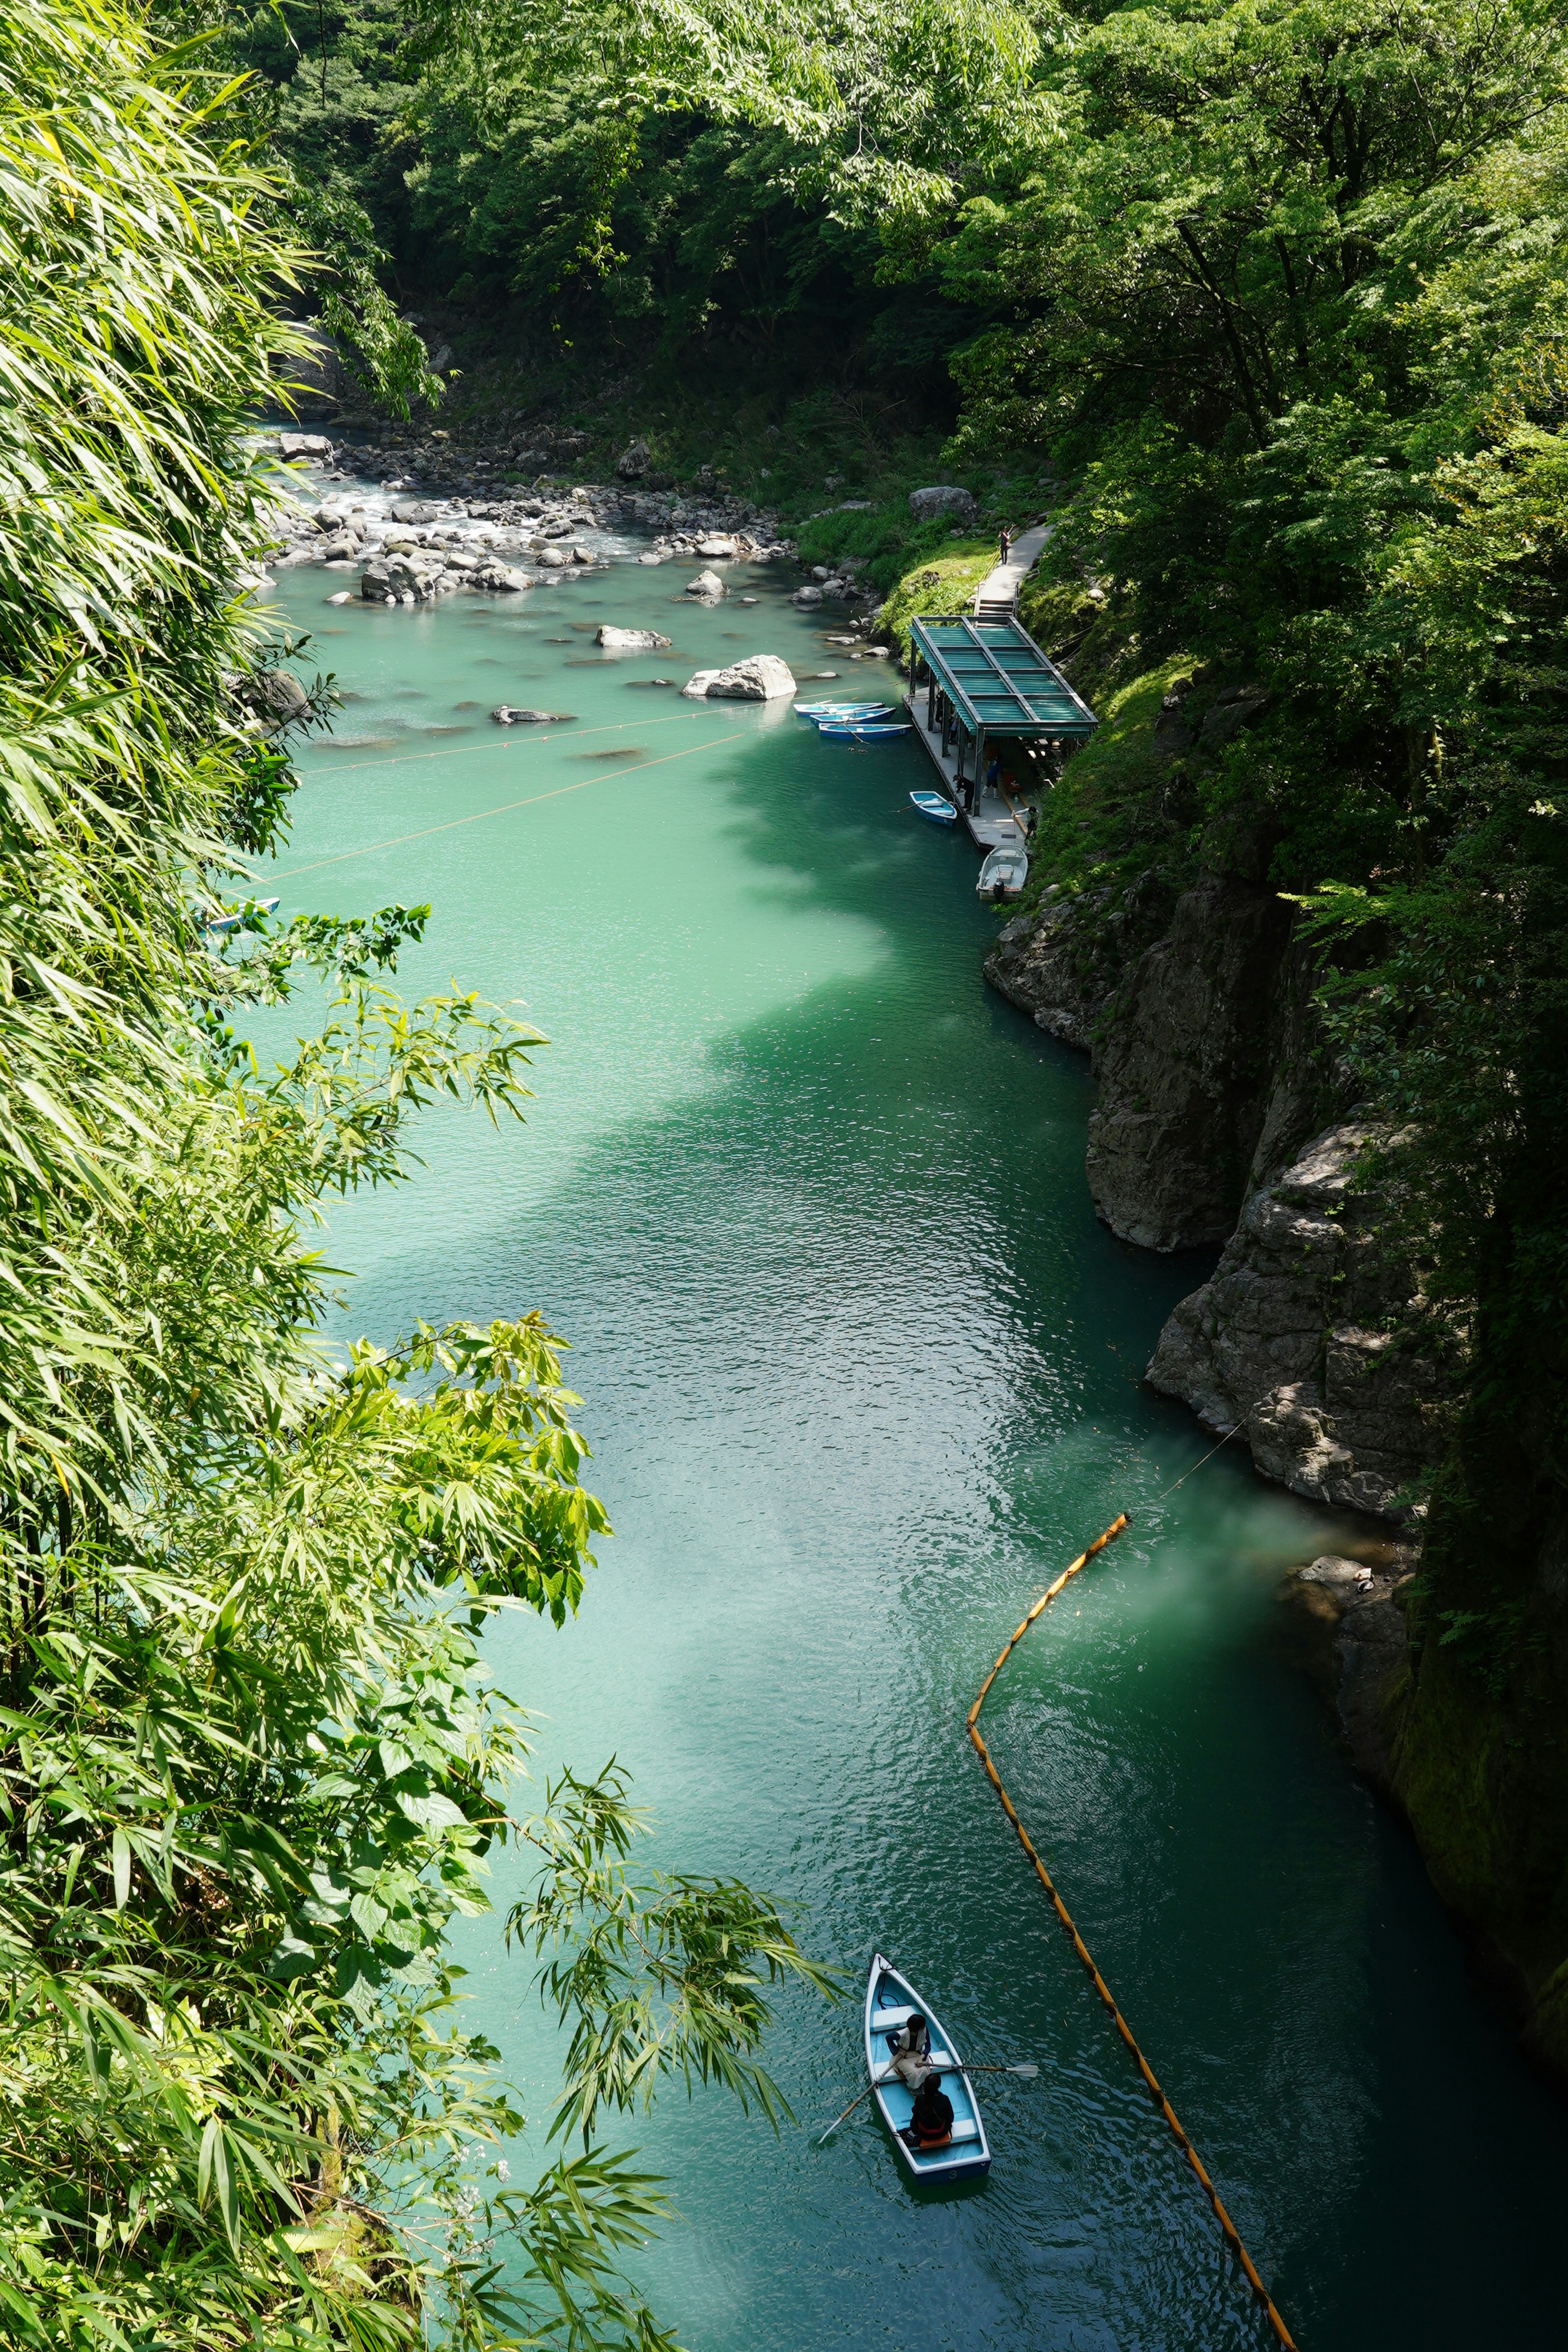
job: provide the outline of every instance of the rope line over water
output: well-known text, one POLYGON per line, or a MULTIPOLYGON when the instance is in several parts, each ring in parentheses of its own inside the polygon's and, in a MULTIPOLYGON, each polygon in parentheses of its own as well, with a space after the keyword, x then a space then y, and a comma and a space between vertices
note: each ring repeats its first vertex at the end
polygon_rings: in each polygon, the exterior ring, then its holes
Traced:
POLYGON ((269 880, 290 879, 375 853, 586 789, 593 784, 622 778, 694 755, 698 751, 739 740, 743 730, 738 730, 728 735, 707 738, 701 744, 582 779, 550 790, 363 846, 264 877, 269 880))
POLYGON ((1116 2003, 1017 1813, 977 1726, 982 1708, 1003 1666, 1034 1622, 1085 1565, 1131 1525, 1124 1512, 1068 1566, 1028 1611, 996 1659, 965 1720, 967 1731, 1005 1811, 1053 1906, 1058 1917, 1186 2159, 1210 2201, 1226 2239, 1265 2310, 1273 2335, 1287 2352, 1297 2352, 1293 2342, 1208 2174, 1116 2003))

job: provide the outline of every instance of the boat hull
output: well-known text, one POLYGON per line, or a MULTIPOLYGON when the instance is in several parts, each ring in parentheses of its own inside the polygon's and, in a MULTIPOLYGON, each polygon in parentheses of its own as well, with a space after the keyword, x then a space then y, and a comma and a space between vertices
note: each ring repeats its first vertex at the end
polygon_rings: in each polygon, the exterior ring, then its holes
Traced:
POLYGON ((938 793, 928 792, 911 792, 910 797, 911 803, 919 814, 928 821, 942 825, 950 825, 956 822, 957 812, 953 804, 938 793))
POLYGON ((1027 878, 1027 853, 1007 846, 1001 846, 990 852, 983 863, 976 887, 978 894, 994 900, 1011 900, 1022 896, 1027 878))
POLYGON ((922 2185, 947 2184, 985 2176, 993 2161, 976 2095, 952 2042, 930 2006, 879 1952, 874 1957, 868 1973, 864 2012, 864 2045, 868 2075, 876 2086, 871 2095, 910 2178, 922 2185), (952 2144, 929 2153, 913 2149, 902 2134, 909 2128, 914 2095, 900 2079, 889 2075, 889 2036, 911 2008, 918 2008, 928 2021, 933 2060, 950 2062, 942 2067, 942 2086, 954 2110, 952 2144))

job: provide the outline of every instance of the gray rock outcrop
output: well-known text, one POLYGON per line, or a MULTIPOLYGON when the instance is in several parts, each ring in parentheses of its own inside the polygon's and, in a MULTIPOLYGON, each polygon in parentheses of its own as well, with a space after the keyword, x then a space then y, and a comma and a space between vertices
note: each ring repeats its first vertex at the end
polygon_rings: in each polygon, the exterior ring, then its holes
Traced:
POLYGON ((1123 1240, 1165 1252, 1222 1240, 1231 1232, 1245 1194, 1272 1087, 1275 985, 1291 940, 1292 908, 1267 887, 1230 876, 1208 876, 1179 898, 1167 934, 1146 950, 1121 991, 1098 1057, 1100 1096, 1089 1120, 1087 1173, 1097 1213, 1123 1240))
POLYGON ((725 592, 723 580, 710 570, 706 569, 688 583, 685 593, 689 596, 715 602, 721 598, 725 592))
POLYGON ((1395 1497, 1441 1452, 1445 1407, 1458 1371, 1453 1347, 1424 1308, 1415 1271, 1393 1232, 1389 1202, 1358 1171, 1368 1146, 1383 1139, 1366 1127, 1346 1122, 1320 1133, 1284 1174, 1252 1193, 1212 1279, 1180 1303, 1167 1320, 1146 1375, 1152 1387, 1184 1401, 1215 1433, 1244 1429, 1258 1469, 1312 1500, 1398 1517, 1395 1497))
POLYGON ((797 683, 784 662, 777 656, 761 656, 748 658, 725 667, 701 669, 694 674, 680 691, 689 698, 728 698, 767 702, 794 696, 797 683))
POLYGON ((973 522, 978 516, 976 499, 966 488, 953 485, 939 485, 917 488, 909 495, 910 512, 919 520, 929 520, 945 515, 962 522, 973 522))
POLYGON ((1048 886, 1038 909, 1005 925, 984 968, 985 980, 1031 1016, 1037 1026, 1067 1044, 1088 1051, 1093 1045, 1095 1029, 1130 964, 1164 927, 1172 899, 1151 872, 1122 895, 1105 889, 1074 895, 1048 886))
POLYGON ((596 632, 595 642, 604 650, 613 652, 637 652, 669 648, 671 639, 650 629, 625 629, 604 624, 596 632))
POLYGON ((625 481, 637 480, 647 475, 651 466, 651 453, 646 439, 635 438, 616 460, 616 477, 625 481))
POLYGON ((710 679, 707 688, 708 698, 765 701, 792 698, 796 690, 796 682, 786 663, 780 657, 763 655, 748 658, 718 671, 710 679))

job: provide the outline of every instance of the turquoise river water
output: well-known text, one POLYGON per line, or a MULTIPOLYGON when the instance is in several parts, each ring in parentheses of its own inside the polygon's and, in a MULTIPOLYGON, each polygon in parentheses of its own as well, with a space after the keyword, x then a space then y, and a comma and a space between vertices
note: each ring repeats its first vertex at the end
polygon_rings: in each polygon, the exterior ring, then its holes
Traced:
MULTIPOLYGON (((671 2179, 681 2217, 632 2270, 692 2352, 1024 2352, 1258 2347, 1270 2340, 1215 2223, 1058 1927, 963 1735, 964 1710, 1001 1643, 1043 1584, 1121 1508, 1136 1524, 1043 1620, 998 1684, 986 1721, 1000 1769, 1304 2352, 1532 2346, 1561 2340, 1553 2245, 1568 2185, 1568 2125, 1481 2002, 1406 1836, 1349 1772, 1277 1596, 1289 1565, 1369 1536, 1262 1483, 1228 1451, 1159 1500, 1210 1441, 1138 1382, 1165 1313, 1207 1265, 1137 1254, 1096 1224, 1082 1180, 1088 1066, 984 989, 974 852, 912 814, 919 748, 830 746, 786 710, 689 702, 650 680, 761 650, 864 693, 893 689, 890 670, 834 656, 776 573, 731 567, 732 602, 689 610, 681 569, 621 563, 563 587, 412 611, 326 606, 342 574, 288 573, 278 600, 349 696, 334 740, 312 745, 278 881, 285 914, 432 900, 429 936, 397 975, 408 994, 457 979, 546 1032, 526 1127, 432 1112, 412 1184, 335 1213, 328 1255, 354 1270, 346 1327, 386 1340, 416 1317, 487 1318, 540 1307, 570 1339, 594 1485, 616 1526, 577 1622, 563 1632, 509 1618, 490 1643, 501 1680, 536 1712, 540 1764, 628 1765, 666 1868, 732 1871, 798 1905, 801 1940, 851 1980, 845 2006, 786 1997, 768 2059, 799 2120, 778 2136, 716 2095, 668 2098, 621 2133, 671 2179), (821 2150, 812 2139, 859 2084, 858 1993, 878 1944, 925 1990, 970 2060, 1033 2058, 1041 2076, 985 2096, 995 2164, 984 2183, 916 2200, 867 2110, 821 2150), (599 621, 662 627, 675 651, 613 661, 592 647, 599 621), (495 728, 486 713, 503 698, 578 713, 558 731, 495 728)), ((510 2163, 541 2159, 556 2050, 498 1916, 462 1935, 469 1990, 537 2124, 510 2163)))

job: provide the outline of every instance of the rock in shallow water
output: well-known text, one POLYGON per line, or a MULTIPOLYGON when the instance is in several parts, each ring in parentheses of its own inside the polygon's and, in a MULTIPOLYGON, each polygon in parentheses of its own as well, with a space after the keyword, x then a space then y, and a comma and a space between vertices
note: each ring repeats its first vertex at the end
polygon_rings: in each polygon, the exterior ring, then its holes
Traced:
POLYGON ((595 642, 604 650, 615 652, 626 652, 668 649, 671 644, 671 639, 650 629, 625 629, 603 624, 596 633, 595 642))
POLYGON ((490 715, 493 720, 502 725, 568 722, 574 719, 576 715, 503 704, 492 709, 490 715))
POLYGON ((723 581, 710 570, 705 570, 687 584, 686 594, 715 602, 725 593, 723 581))
POLYGON ((766 701, 794 697, 797 684, 786 663, 778 656, 760 656, 748 658, 722 669, 712 677, 707 689, 708 698, 766 701))

